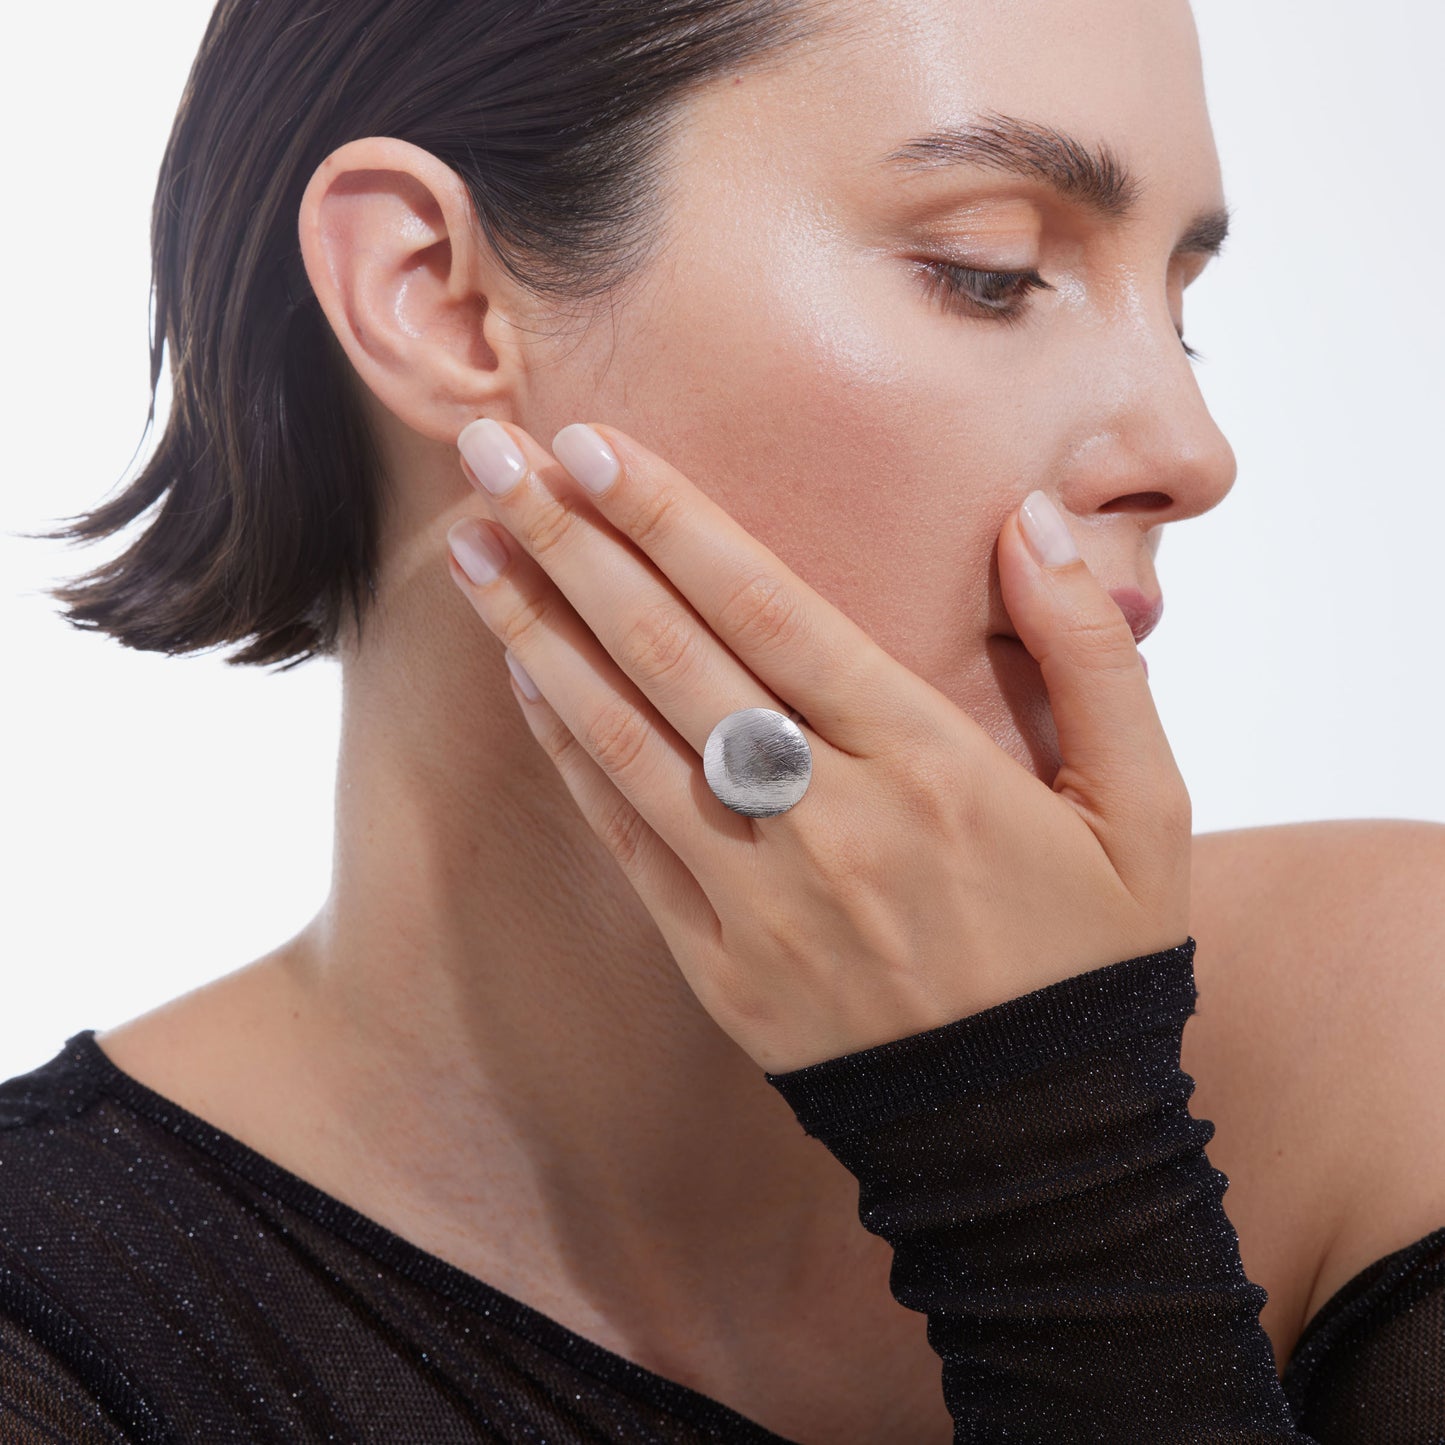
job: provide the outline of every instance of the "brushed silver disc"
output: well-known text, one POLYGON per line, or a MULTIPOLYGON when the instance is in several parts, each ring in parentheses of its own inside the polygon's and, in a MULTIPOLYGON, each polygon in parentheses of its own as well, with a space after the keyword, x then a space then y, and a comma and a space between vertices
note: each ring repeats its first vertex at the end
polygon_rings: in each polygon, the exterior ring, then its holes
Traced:
POLYGON ((789 810, 804 796, 811 778, 812 758, 807 738, 792 719, 770 708, 745 708, 723 717, 708 736, 703 757, 705 776, 712 791, 729 809, 749 817, 769 817, 789 810))

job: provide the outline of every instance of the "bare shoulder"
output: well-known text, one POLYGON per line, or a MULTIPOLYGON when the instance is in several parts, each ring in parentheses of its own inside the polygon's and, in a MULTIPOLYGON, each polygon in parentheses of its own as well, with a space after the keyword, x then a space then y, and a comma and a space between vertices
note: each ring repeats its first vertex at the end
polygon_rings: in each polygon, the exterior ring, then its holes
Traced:
POLYGON ((1282 1364, 1307 1320, 1335 1291, 1370 1263, 1445 1224, 1445 824, 1370 818, 1278 825, 1196 835, 1193 862, 1198 1008, 1185 1030, 1183 1065, 1197 1083, 1190 1111, 1217 1124, 1209 1158, 1231 1178, 1224 1205, 1238 1231, 1246 1272, 1272 1295, 1262 1319, 1282 1364))

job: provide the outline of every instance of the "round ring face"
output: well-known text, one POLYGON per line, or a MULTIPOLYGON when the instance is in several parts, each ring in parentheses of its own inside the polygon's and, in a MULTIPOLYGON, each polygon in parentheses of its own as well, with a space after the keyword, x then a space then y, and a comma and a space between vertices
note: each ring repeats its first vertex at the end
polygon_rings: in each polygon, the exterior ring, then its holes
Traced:
POLYGON ((810 782, 812 767, 811 749, 801 729, 791 719, 769 708, 746 708, 727 715, 713 729, 706 742, 703 757, 705 776, 714 794, 731 810, 749 817, 770 817, 789 810, 802 798, 810 782))

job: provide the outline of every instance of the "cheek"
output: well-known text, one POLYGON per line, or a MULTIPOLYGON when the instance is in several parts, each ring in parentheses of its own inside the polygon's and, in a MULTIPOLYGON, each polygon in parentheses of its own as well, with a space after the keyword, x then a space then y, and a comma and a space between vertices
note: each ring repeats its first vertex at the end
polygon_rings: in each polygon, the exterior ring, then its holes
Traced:
POLYGON ((1004 518, 1034 483, 1017 410, 1007 405, 1004 382, 984 364, 997 343, 975 346, 977 375, 969 374, 969 338, 950 329, 970 324, 929 314, 926 302, 898 295, 851 305, 775 264, 751 272, 768 278, 741 307, 725 304, 737 289, 721 279, 656 296, 634 324, 610 335, 587 409, 635 434, 701 486, 747 529, 902 663, 970 713, 992 738, 1036 772, 1048 766, 1051 731, 1039 676, 1002 666, 984 640, 998 607, 994 545, 1004 518))

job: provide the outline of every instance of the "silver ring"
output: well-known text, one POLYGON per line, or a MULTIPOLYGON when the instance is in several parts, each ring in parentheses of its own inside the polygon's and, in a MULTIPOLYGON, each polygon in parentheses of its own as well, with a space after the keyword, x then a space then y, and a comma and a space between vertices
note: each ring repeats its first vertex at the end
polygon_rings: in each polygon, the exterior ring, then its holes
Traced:
POLYGON ((812 751, 796 720, 802 717, 795 710, 791 717, 772 709, 755 707, 735 711, 719 721, 708 736, 703 755, 705 777, 713 793, 727 808, 748 817, 771 817, 793 808, 808 789, 812 770, 812 751))

